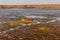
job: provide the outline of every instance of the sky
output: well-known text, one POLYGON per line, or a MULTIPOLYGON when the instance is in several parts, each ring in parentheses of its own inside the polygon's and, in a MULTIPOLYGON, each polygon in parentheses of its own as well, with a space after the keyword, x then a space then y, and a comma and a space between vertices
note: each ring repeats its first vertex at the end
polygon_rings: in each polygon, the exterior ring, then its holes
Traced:
POLYGON ((6 4, 11 5, 21 5, 24 4, 22 5, 27 4, 60 4, 60 0, 0 0, 0 6, 2 3, 2 5, 6 4))

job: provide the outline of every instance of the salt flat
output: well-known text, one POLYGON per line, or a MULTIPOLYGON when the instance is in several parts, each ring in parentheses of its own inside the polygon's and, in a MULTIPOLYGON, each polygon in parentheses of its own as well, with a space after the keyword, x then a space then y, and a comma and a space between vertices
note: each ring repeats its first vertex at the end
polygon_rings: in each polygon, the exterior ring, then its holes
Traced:
MULTIPOLYGON (((0 37, 1 39, 0 40, 60 40, 60 21, 55 21, 57 22, 52 22, 48 24, 47 23, 37 24, 32 25, 34 24, 30 25, 22 26, 21 25, 14 27, 10 27, 5 24, 0 24, 0 37), (46 33, 46 32, 47 31, 43 32, 38 29, 42 27, 45 28, 50 30, 50 31, 46 33)), ((30 15, 34 15, 45 16, 49 18, 47 19, 45 20, 49 20, 48 19, 53 20, 50 18, 55 17, 60 17, 59 13, 60 15, 60 9, 43 9, 33 8, 31 9, 0 9, 0 21, 6 21, 4 22, 9 21, 15 21, 20 19, 22 17, 20 16, 30 15)))

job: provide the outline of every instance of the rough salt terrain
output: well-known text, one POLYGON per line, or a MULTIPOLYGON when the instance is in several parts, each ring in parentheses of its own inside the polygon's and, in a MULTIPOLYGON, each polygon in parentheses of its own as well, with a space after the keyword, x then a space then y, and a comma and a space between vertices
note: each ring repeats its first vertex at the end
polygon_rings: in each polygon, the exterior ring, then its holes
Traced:
MULTIPOLYGON (((9 21, 14 21, 15 22, 17 20, 21 19, 21 17, 26 16, 26 15, 37 15, 37 16, 44 16, 48 18, 44 20, 46 20, 46 23, 41 23, 41 24, 31 24, 31 25, 25 25, 24 27, 23 25, 19 25, 15 27, 10 27, 6 25, 5 23, 2 23, 2 24, 0 23, 0 40, 60 40, 60 20, 57 20, 60 19, 60 9, 38 9, 38 8, 32 8, 32 9, 0 9, 0 22, 9 22, 9 21), (44 28, 49 29, 48 31, 41 31, 41 30, 39 30, 39 28, 44 27, 44 28), (47 23, 48 21, 51 21, 51 20, 56 20, 56 21, 52 21, 52 22, 47 23), (54 17, 55 17, 55 18, 54 17), (57 17, 57 18, 56 17, 57 17), (55 19, 56 18, 56 19, 55 19)), ((40 20, 40 19, 39 19, 40 20)))

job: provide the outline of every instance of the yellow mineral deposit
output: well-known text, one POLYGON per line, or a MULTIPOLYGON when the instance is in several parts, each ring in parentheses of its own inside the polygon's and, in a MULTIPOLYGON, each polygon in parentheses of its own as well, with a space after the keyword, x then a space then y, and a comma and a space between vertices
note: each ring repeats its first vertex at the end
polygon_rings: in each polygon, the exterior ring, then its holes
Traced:
POLYGON ((48 33, 49 32, 51 31, 50 28, 41 27, 40 26, 39 31, 48 33))
POLYGON ((31 20, 26 19, 22 19, 17 22, 19 23, 24 23, 22 24, 32 22, 31 20))
POLYGON ((22 20, 18 20, 14 23, 18 25, 23 24, 25 23, 25 19, 20 19, 22 20))
POLYGON ((13 22, 9 22, 8 21, 7 26, 12 27, 14 27, 18 25, 13 22))
POLYGON ((18 22, 25 23, 25 19, 22 19, 18 22))

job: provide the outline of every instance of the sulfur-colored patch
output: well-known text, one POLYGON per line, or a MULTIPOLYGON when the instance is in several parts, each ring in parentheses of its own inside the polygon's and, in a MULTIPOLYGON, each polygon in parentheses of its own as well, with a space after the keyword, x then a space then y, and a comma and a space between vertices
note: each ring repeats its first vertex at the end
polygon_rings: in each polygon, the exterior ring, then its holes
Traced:
POLYGON ((7 22, 7 26, 12 27, 18 26, 13 22, 9 22, 8 24, 7 22))
POLYGON ((39 31, 43 32, 47 32, 45 33, 50 32, 51 32, 50 28, 41 27, 40 26, 39 31))

